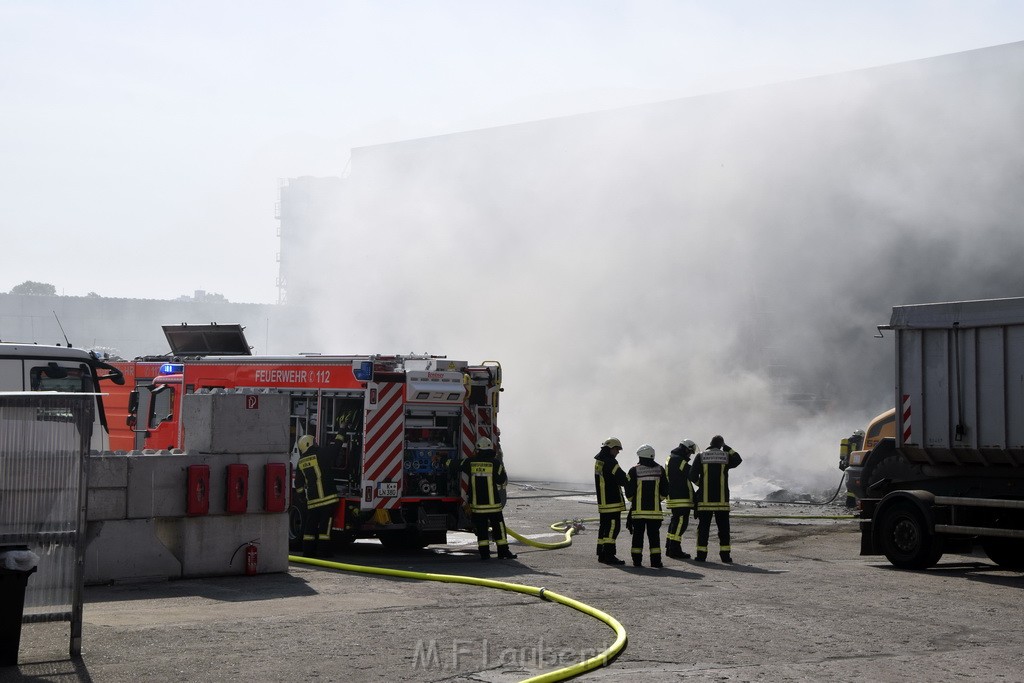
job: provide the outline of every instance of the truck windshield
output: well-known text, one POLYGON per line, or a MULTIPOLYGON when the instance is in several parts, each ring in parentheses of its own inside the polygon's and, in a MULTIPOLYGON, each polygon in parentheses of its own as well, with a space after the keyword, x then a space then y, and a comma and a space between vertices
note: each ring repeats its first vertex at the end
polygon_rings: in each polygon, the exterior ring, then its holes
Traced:
POLYGON ((30 372, 30 390, 35 391, 83 392, 95 392, 91 374, 81 367, 68 367, 60 366, 56 363, 52 362, 46 365, 31 367, 30 372))

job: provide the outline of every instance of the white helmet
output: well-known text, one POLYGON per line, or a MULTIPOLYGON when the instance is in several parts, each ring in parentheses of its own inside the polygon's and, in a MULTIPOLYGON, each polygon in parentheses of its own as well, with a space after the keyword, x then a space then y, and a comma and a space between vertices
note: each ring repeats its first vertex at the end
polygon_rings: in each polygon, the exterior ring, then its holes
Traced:
POLYGON ((653 459, 655 456, 655 449, 651 445, 647 444, 643 444, 638 448, 636 452, 639 458, 648 458, 653 459))
POLYGON ((475 446, 477 450, 493 450, 493 444, 491 440, 487 437, 482 437, 477 441, 475 446))
POLYGON ((682 446, 690 450, 691 453, 695 453, 697 448, 695 442, 689 439, 685 439, 679 444, 682 446))
POLYGON ((613 448, 617 448, 621 449, 622 447, 621 441, 615 437, 610 437, 604 441, 601 445, 604 447, 613 448))
POLYGON ((306 434, 299 438, 298 443, 298 447, 301 454, 305 454, 308 449, 313 445, 314 441, 314 436, 306 434))

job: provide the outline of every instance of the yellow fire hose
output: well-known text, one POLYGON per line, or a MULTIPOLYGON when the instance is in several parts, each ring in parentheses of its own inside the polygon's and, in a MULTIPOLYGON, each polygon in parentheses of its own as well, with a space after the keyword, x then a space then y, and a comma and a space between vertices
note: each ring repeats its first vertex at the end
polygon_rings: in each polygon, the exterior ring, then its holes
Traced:
MULTIPOLYGON (((545 683, 565 680, 609 664, 626 646, 627 636, 625 629, 616 619, 604 612, 576 600, 542 588, 513 583, 467 576, 417 572, 349 564, 290 555, 288 561, 333 569, 402 578, 474 585, 517 592, 560 603, 602 621, 616 632, 616 639, 610 647, 597 655, 579 663, 526 679, 523 683, 545 683)), ((571 542, 570 537, 575 530, 571 529, 566 532, 566 542, 571 542)))
MULTIPOLYGON (((543 588, 508 582, 466 576, 416 572, 350 564, 290 555, 288 561, 333 569, 402 578, 474 585, 522 593, 560 603, 604 622, 616 633, 616 638, 611 646, 596 656, 579 663, 527 679, 522 683, 545 683, 565 680, 609 664, 627 645, 627 634, 620 622, 610 615, 586 604, 543 588)), ((584 528, 584 522, 599 522, 599 517, 558 521, 552 524, 550 528, 565 535, 562 541, 550 543, 530 539, 511 529, 506 529, 507 533, 521 543, 544 550, 562 549, 571 545, 573 536, 584 528)), ((768 515, 732 514, 738 518, 811 519, 853 519, 855 515, 768 515)))
POLYGON ((550 528, 555 531, 560 532, 564 532, 565 536, 563 541, 551 543, 542 542, 527 538, 515 531, 506 527, 507 534, 524 544, 542 549, 549 550, 565 548, 570 546, 572 542, 572 536, 578 532, 584 529, 583 522, 588 521, 599 521, 597 520, 586 520, 578 519, 576 520, 566 520, 554 523, 550 528))

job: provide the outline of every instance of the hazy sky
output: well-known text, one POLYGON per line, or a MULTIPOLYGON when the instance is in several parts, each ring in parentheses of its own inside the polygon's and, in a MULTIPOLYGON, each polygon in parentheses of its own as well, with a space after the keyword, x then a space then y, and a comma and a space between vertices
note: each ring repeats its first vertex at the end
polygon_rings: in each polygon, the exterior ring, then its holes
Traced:
POLYGON ((7 242, 0 258, 0 292, 28 279, 51 283, 67 295, 170 298, 199 289, 223 294, 233 301, 275 302, 278 246, 274 211, 279 177, 341 175, 354 147, 835 73, 1024 40, 1024 2, 986 0, 851 2, 802 1, 630 2, 221 2, 65 2, 0 0, 0 228, 7 242))

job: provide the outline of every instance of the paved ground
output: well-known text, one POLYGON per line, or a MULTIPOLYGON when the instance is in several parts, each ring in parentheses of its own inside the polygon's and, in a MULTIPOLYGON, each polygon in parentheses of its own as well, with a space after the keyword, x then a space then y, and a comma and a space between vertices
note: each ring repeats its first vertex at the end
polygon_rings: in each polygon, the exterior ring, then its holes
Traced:
MULTIPOLYGON (((962 678, 1015 681, 1024 679, 1024 634, 1019 625, 1024 575, 1000 570, 980 555, 948 555, 929 572, 898 572, 882 558, 860 558, 855 523, 845 520, 785 519, 781 515, 844 514, 844 509, 742 504, 734 510, 734 565, 667 560, 666 570, 609 567, 595 562, 596 525, 590 524, 569 549, 546 551, 517 546, 518 561, 481 563, 469 538, 452 534, 448 545, 413 554, 391 555, 375 544, 358 544, 337 561, 426 572, 468 575, 544 587, 608 612, 622 623, 630 636, 627 648, 609 666, 584 675, 580 680, 809 681, 942 681, 962 678)), ((380 577, 295 565, 285 574, 87 588, 82 659, 67 659, 67 624, 25 625, 19 667, 0 671, 1 680, 128 682, 144 679, 202 681, 516 681, 592 657, 612 643, 615 635, 603 622, 564 606, 519 593, 471 586, 380 577)), ((505 515, 511 528, 547 541, 557 540, 547 526, 555 520, 596 516, 595 506, 561 491, 514 489, 505 515)), ((692 553, 695 527, 690 527, 683 544, 692 553)), ((620 555, 627 554, 627 539, 619 537, 620 555)))

